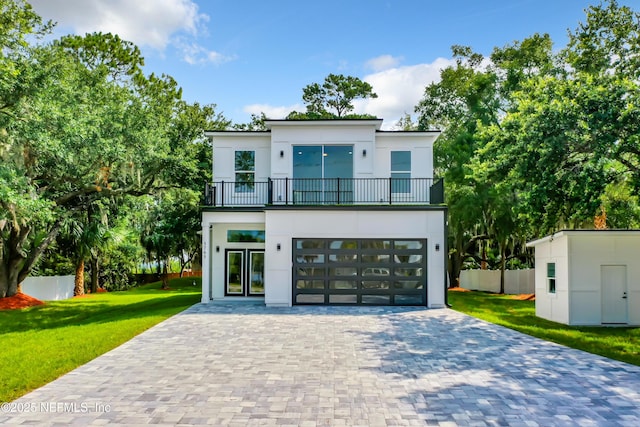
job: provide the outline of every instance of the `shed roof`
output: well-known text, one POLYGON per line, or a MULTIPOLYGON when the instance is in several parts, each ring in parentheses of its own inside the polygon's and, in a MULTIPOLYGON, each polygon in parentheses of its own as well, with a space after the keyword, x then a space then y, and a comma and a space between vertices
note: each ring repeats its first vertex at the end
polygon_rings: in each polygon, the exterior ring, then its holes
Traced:
POLYGON ((609 229, 605 230, 593 229, 564 229, 539 239, 527 242, 526 247, 532 247, 565 236, 585 235, 590 234, 610 238, 614 236, 620 236, 631 235, 640 237, 640 229, 609 229))

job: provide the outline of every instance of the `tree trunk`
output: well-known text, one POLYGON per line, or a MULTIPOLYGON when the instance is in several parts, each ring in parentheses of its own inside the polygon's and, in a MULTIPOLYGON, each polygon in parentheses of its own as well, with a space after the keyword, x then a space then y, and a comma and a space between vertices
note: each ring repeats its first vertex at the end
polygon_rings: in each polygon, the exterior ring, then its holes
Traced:
POLYGON ((83 258, 79 258, 76 264, 74 284, 74 296, 80 296, 85 294, 84 289, 84 270, 85 264, 83 258))
POLYGON ((449 255, 448 269, 449 279, 449 287, 460 287, 460 281, 459 281, 462 265, 462 258, 461 253, 458 249, 449 255))
POLYGON ((501 247, 501 259, 500 266, 501 270, 500 283, 500 294, 504 294, 505 292, 505 280, 506 258, 506 247, 505 249, 506 244, 504 245, 500 245, 501 247))
POLYGON ((21 269, 21 265, 24 260, 24 258, 18 254, 16 254, 12 257, 6 255, 0 261, 0 297, 9 297, 15 295, 18 291, 18 283, 19 285, 18 277, 21 269))
POLYGON ((481 264, 481 270, 486 270, 488 269, 487 260, 487 245, 485 240, 481 241, 482 252, 481 257, 482 257, 481 264))
MULTIPOLYGON (((186 267, 194 258, 196 254, 196 252, 194 252, 190 254, 187 252, 188 257, 185 261, 182 256, 180 259, 181 266, 180 275, 179 277, 182 278, 186 267)), ((193 269, 193 264, 192 267, 193 269)))
POLYGON ((38 246, 32 247, 25 243, 30 232, 30 227, 23 227, 18 230, 12 228, 9 232, 0 236, 0 240, 4 247, 0 252, 0 298, 9 297, 15 295, 18 291, 18 286, 30 273, 34 265, 38 260, 44 251, 55 238, 59 232, 61 220, 58 220, 51 228, 46 238, 41 241, 38 246), (23 254, 27 252, 27 257, 23 254))
POLYGON ((473 248, 477 241, 485 240, 488 236, 486 235, 476 235, 466 241, 462 235, 454 238, 453 242, 449 247, 456 247, 449 255, 447 268, 449 276, 449 287, 456 287, 460 286, 460 274, 464 262, 470 255, 469 250, 473 248))
POLYGON ((99 287, 99 261, 98 257, 91 257, 91 293, 96 293, 99 287))
POLYGON ((167 268, 168 260, 165 260, 164 263, 163 267, 162 282, 162 289, 164 290, 169 289, 168 282, 168 272, 167 268))

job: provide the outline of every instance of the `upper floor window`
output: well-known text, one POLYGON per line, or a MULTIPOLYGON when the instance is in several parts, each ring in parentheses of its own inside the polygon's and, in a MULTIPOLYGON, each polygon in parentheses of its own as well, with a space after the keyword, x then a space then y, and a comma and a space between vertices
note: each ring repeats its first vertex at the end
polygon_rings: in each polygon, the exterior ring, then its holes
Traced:
POLYGON ((391 154, 391 169, 390 167, 392 182, 392 193, 411 193, 411 151, 392 151, 391 154))
POLYGON ((235 191, 242 193, 253 193, 255 189, 255 151, 235 151, 235 191))

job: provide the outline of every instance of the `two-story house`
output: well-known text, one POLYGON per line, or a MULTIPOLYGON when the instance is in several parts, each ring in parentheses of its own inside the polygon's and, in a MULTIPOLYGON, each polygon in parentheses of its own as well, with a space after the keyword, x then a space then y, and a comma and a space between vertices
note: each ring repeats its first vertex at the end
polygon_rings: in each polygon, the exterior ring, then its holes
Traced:
POLYGON ((300 304, 409 305, 444 307, 446 291, 446 232, 447 210, 443 203, 443 181, 433 179, 433 144, 440 131, 380 131, 382 119, 359 119, 355 120, 267 120, 267 131, 216 131, 207 133, 213 144, 213 183, 207 185, 202 217, 203 263, 202 302, 225 299, 259 299, 269 306, 287 306, 300 304))

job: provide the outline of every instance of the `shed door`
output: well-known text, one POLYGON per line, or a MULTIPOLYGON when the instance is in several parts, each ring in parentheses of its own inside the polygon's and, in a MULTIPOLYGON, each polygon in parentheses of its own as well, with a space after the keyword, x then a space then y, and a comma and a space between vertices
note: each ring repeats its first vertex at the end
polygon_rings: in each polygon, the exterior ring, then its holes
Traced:
POLYGON ((602 318, 602 323, 613 324, 626 324, 628 320, 626 270, 626 266, 622 265, 601 265, 601 272, 602 318))

